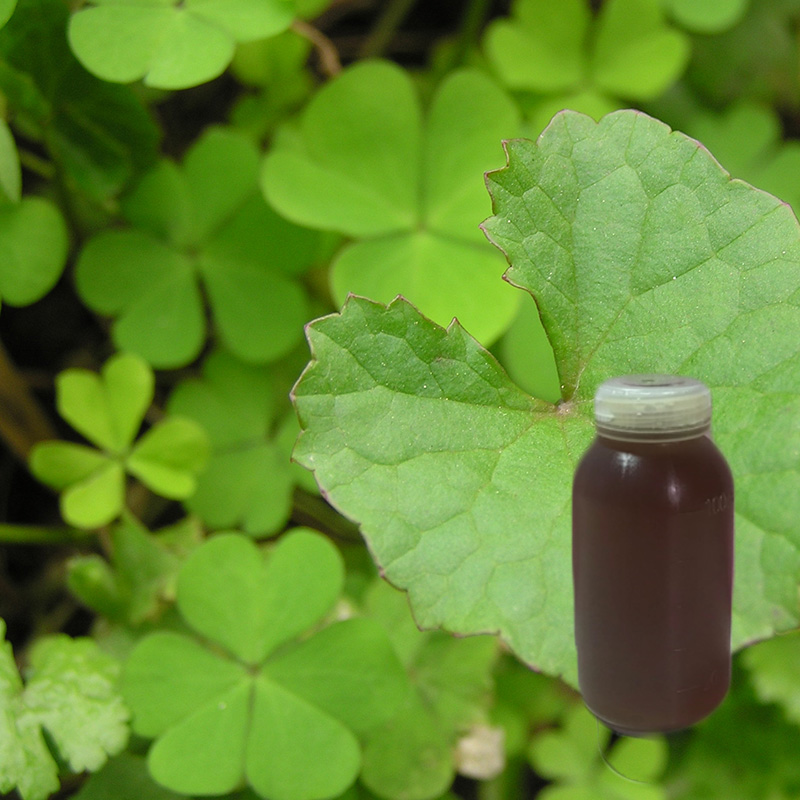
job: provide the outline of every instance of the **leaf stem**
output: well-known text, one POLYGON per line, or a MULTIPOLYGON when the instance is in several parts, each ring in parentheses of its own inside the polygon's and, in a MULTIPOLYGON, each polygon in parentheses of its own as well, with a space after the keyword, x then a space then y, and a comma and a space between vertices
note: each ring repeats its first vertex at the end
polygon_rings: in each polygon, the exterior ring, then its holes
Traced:
POLYGON ((52 180, 55 176, 56 172, 55 167, 52 162, 37 155, 27 150, 21 149, 18 151, 21 165, 35 174, 47 180, 52 180))
POLYGON ((46 526, 0 523, 0 542, 7 544, 63 544, 87 541, 94 535, 92 531, 81 530, 67 526, 46 526))
POLYGON ((0 435, 19 459, 26 463, 30 450, 34 444, 41 441, 59 438, 54 426, 31 391, 27 383, 11 360, 1 341, 0 344, 0 435))
POLYGON ((324 75, 330 78, 339 74, 342 69, 341 61, 335 44, 322 32, 304 20, 296 19, 292 23, 291 28, 296 34, 308 40, 316 49, 319 59, 320 67, 324 75))
POLYGON ((462 65, 466 58, 470 48, 477 42, 481 30, 491 8, 491 0, 470 0, 463 15, 455 49, 452 58, 452 68, 462 65))
POLYGON ((386 5, 382 13, 378 18, 373 28, 365 40, 359 52, 360 58, 371 58, 381 56, 388 46, 400 25, 416 2, 416 0, 390 0, 386 5))
POLYGON ((321 497, 310 493, 298 488, 294 491, 292 520, 297 524, 310 526, 329 534, 331 537, 350 542, 361 542, 361 535, 357 526, 342 516, 321 497))

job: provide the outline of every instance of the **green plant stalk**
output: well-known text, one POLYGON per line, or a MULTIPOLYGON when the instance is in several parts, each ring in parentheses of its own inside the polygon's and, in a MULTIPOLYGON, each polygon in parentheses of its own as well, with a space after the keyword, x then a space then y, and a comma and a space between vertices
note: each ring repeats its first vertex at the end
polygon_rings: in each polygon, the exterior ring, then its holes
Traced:
POLYGON ((383 12, 378 19, 369 35, 364 42, 359 52, 360 58, 373 58, 383 55, 397 29, 415 4, 417 0, 391 0, 385 7, 383 12))
POLYGON ((12 524, 0 524, 0 542, 8 544, 65 544, 86 541, 95 534, 93 532, 65 526, 47 526, 12 524))
POLYGON ((470 0, 463 15, 455 49, 452 58, 451 68, 461 65, 465 60, 469 50, 477 41, 481 30, 491 8, 491 0, 470 0))

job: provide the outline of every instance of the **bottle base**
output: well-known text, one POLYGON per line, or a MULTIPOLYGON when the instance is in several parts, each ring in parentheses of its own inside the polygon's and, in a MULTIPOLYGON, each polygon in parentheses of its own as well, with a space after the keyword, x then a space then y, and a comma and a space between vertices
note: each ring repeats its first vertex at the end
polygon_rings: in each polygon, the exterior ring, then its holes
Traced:
POLYGON ((662 735, 666 735, 680 732, 688 729, 692 725, 685 725, 672 728, 661 727, 654 729, 635 729, 626 727, 609 721, 594 713, 594 715, 598 721, 614 733, 622 736, 636 738, 645 738, 662 735))

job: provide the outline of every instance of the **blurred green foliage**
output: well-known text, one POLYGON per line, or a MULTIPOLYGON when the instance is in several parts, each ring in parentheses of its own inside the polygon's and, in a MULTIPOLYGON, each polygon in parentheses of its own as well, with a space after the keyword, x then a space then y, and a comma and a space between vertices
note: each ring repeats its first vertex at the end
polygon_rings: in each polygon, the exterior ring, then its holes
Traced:
MULTIPOLYGON (((310 474, 289 459, 299 429, 289 395, 308 358, 302 326, 337 309, 351 291, 385 303, 400 293, 442 326, 455 317, 493 353, 520 389, 550 404, 560 399, 562 381, 534 299, 500 280, 507 265, 478 227, 493 210, 482 175, 503 165, 502 139, 537 137, 555 112, 571 107, 596 118, 619 108, 636 107, 701 141, 729 172, 795 207, 800 198, 800 2, 796 0, 463 0, 375 0, 90 0, 2 0, 0 21, 0 301, 17 309, 0 323, 0 433, 34 476, 58 492, 0 525, 0 541, 57 543, 42 550, 43 576, 22 626, 0 625, 0 790, 22 800, 74 797, 80 800, 157 800, 214 794, 233 800, 456 800, 621 798, 691 800, 791 800, 800 796, 800 652, 795 632, 754 644, 735 657, 733 690, 717 713, 688 732, 645 740, 614 740, 593 721, 570 686, 519 663, 492 635, 463 638, 417 628, 405 596, 380 577, 355 525, 327 503, 310 474), (19 345, 48 335, 48 354, 19 345), (53 613, 54 596, 70 613, 53 613)), ((767 587, 797 619, 797 584, 767 535, 744 564, 785 568, 780 587, 767 587)), ((384 514, 376 491, 370 513, 398 538, 405 521, 384 514)), ((800 342, 800 330, 775 330, 775 341, 800 342)), ((2 589, 12 591, 17 578, 2 568, 2 589)), ((351 340, 348 356, 356 372, 360 343, 351 340)), ((780 535, 800 542, 796 519, 780 535)), ((365 461, 338 465, 355 472, 371 468, 365 461)), ((400 547, 382 556, 396 567, 400 547)), ((436 481, 423 501, 436 505, 436 481)))

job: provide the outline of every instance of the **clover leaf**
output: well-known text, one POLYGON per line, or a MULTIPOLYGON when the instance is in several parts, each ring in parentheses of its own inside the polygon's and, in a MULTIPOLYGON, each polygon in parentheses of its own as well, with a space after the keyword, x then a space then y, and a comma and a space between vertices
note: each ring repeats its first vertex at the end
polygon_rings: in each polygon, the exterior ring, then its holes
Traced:
POLYGON ((442 324, 456 316, 484 342, 494 341, 511 322, 519 300, 497 279, 503 266, 481 238, 478 224, 488 209, 480 174, 497 162, 499 139, 517 133, 519 122, 515 106, 493 82, 477 71, 462 71, 449 76, 438 89, 425 116, 411 79, 398 66, 376 60, 355 65, 324 86, 312 99, 301 117, 299 137, 277 144, 264 163, 262 185, 268 199, 280 213, 298 223, 345 234, 355 239, 339 252, 330 269, 333 294, 341 303, 350 291, 387 301, 401 291, 442 324))
POLYGON ((457 639, 442 632, 420 632, 411 616, 405 596, 379 579, 367 591, 366 604, 370 617, 379 621, 386 630, 399 657, 408 672, 413 688, 396 714, 367 737, 361 781, 380 797, 426 800, 439 797, 452 783, 455 773, 455 751, 457 742, 474 724, 485 721, 491 683, 491 668, 497 654, 496 641, 491 637, 474 637, 457 639))
POLYGON ((181 168, 166 160, 145 176, 124 205, 125 216, 136 228, 104 231, 87 242, 76 264, 76 285, 84 301, 97 312, 117 317, 111 333, 119 347, 139 354, 156 367, 173 368, 195 360, 206 340, 203 294, 207 295, 219 338, 240 359, 262 363, 285 355, 297 342, 307 314, 307 295, 293 278, 314 261, 318 237, 278 217, 263 200, 257 188, 258 151, 244 136, 224 129, 211 129, 190 149, 181 168))
POLYGON ((661 0, 662 7, 674 20, 690 31, 702 34, 714 34, 723 32, 735 26, 742 18, 748 9, 751 0, 661 0))
POLYGON ((147 755, 150 773, 161 784, 181 793, 218 794, 230 792, 245 780, 259 795, 275 800, 319 800, 339 794, 354 781, 361 765, 358 738, 392 715, 408 689, 403 670, 379 624, 367 619, 352 619, 319 628, 343 589, 343 565, 338 551, 327 540, 310 530, 296 529, 283 537, 266 558, 251 540, 239 534, 221 534, 210 539, 187 558, 178 576, 177 602, 181 615, 202 640, 163 631, 148 635, 137 644, 124 669, 123 693, 132 710, 134 732, 157 739, 147 755))
POLYGON ((0 296, 7 303, 13 305, 29 305, 42 297, 55 285, 66 263, 68 237, 65 223, 56 206, 44 198, 34 197, 21 197, 21 167, 13 136, 5 122, 0 121, 0 246, 4 253, 0 269, 0 296))
POLYGON ((206 430, 213 448, 207 468, 198 478, 197 491, 186 502, 187 508, 198 515, 213 529, 236 526, 253 535, 275 533, 287 522, 291 508, 291 496, 296 477, 290 461, 291 450, 298 431, 296 421, 285 398, 279 398, 272 374, 264 368, 246 364, 221 350, 207 358, 203 368, 203 378, 183 381, 170 396, 169 408, 172 413, 194 420, 206 430))
POLYGON ((100 651, 94 641, 89 639, 73 639, 64 635, 42 638, 30 650, 27 680, 24 685, 16 666, 10 643, 4 642, 6 623, 0 619, 0 792, 9 792, 16 787, 23 800, 44 800, 59 788, 59 768, 47 742, 52 742, 58 756, 74 772, 99 770, 109 756, 118 753, 125 747, 128 737, 128 713, 116 688, 119 667, 116 661, 100 651))
MULTIPOLYGON (((67 6, 59 0, 21 0, 10 22, 0 32, 0 88, 7 100, 9 122, 28 139, 41 143, 53 161, 66 189, 76 194, 81 193, 100 205, 104 214, 108 213, 110 204, 135 175, 150 167, 155 162, 159 132, 152 118, 130 88, 108 84, 89 74, 73 56, 66 41, 67 6)), ((73 203, 72 211, 86 212, 79 203, 73 203)), ((39 224, 39 235, 53 226, 39 224)), ((35 243, 37 234, 30 237, 35 243)))
POLYGON ((729 108, 722 114, 701 112, 691 116, 682 127, 686 132, 703 142, 715 155, 723 166, 735 177, 739 177, 787 201, 796 209, 800 209, 800 144, 792 141, 782 142, 780 119, 774 111, 751 101, 740 101, 729 108))
POLYGON ((541 98, 531 111, 532 123, 538 132, 556 111, 568 107, 599 116, 618 106, 617 98, 643 100, 655 98, 679 77, 688 62, 689 44, 684 35, 665 24, 658 0, 608 0, 595 19, 586 0, 567 0, 556 5, 545 0, 516 0, 510 19, 498 19, 487 28, 484 45, 488 59, 505 85, 511 89, 537 93, 541 98))
POLYGON ((3 0, 0 3, 0 27, 6 24, 11 17, 16 7, 17 0, 3 0))
POLYGON ((575 704, 565 715, 559 728, 542 732, 534 737, 530 747, 530 761, 537 773, 554 782, 543 792, 543 798, 575 798, 598 798, 602 800, 615 800, 623 796, 632 800, 666 800, 666 790, 654 783, 666 766, 667 746, 663 736, 641 739, 625 738, 617 742, 604 757, 608 764, 603 763, 597 748, 605 750, 609 739, 609 730, 599 728, 595 717, 581 704, 575 704), (629 782, 621 776, 625 776, 644 783, 629 782))
POLYGON ((765 703, 775 702, 781 706, 787 719, 795 724, 800 726, 800 695, 795 678, 795 669, 800 651, 800 636, 796 631, 758 644, 748 649, 742 656, 743 661, 750 673, 750 680, 760 700, 765 703))
POLYGON ((272 38, 239 45, 231 65, 232 74, 244 85, 259 88, 258 93, 249 92, 240 98, 231 111, 231 124, 241 130, 246 131, 259 140, 263 139, 305 103, 314 88, 314 77, 308 66, 309 56, 312 46, 309 40, 290 30, 272 38))
POLYGON ((713 36, 694 36, 692 42, 692 58, 686 74, 686 86, 709 108, 723 108, 744 98, 760 101, 780 109, 792 103, 800 86, 800 75, 795 68, 798 53, 794 27, 797 17, 797 8, 791 3, 775 3, 763 0, 750 0, 745 16, 734 27, 713 36))
POLYGON ((737 544, 732 647, 798 624, 797 583, 800 567, 798 465, 800 398, 800 317, 800 235, 792 211, 774 197, 731 178, 700 144, 641 113, 623 110, 599 122, 573 112, 561 112, 536 143, 522 140, 507 143, 509 166, 488 178, 496 213, 484 226, 512 263, 507 280, 533 293, 556 358, 563 399, 556 405, 535 401, 511 383, 496 361, 456 323, 445 330, 426 320, 408 303, 398 299, 388 307, 354 297, 339 314, 320 319, 308 327, 313 359, 293 392, 303 429, 294 456, 313 471, 328 500, 360 526, 388 579, 408 591, 416 619, 426 628, 440 626, 459 633, 498 631, 525 662, 575 683, 570 547, 570 486, 575 464, 593 436, 592 397, 598 384, 611 375, 651 371, 694 375, 711 386, 715 403, 714 436, 731 464, 737 483, 737 544))
POLYGON ((184 499, 194 492, 197 474, 206 462, 208 445, 204 431, 191 420, 175 417, 165 419, 153 426, 134 445, 134 440, 153 397, 154 377, 148 364, 133 354, 118 354, 107 361, 100 376, 88 370, 70 369, 59 374, 56 387, 58 413, 99 450, 81 444, 57 441, 38 443, 31 451, 30 468, 39 480, 61 491, 61 512, 65 520, 78 527, 91 528, 102 526, 119 515, 124 505, 125 472, 130 473, 155 492, 171 499, 184 499))
POLYGON ((111 620, 135 626, 155 617, 167 599, 174 599, 174 581, 181 562, 179 555, 183 547, 170 546, 169 538, 175 538, 183 546, 192 545, 198 537, 198 532, 189 520, 153 535, 133 517, 127 516, 112 528, 109 535, 111 553, 109 561, 96 554, 77 556, 68 562, 67 586, 87 606, 111 620))
POLYGON ((220 75, 231 61, 237 42, 253 41, 274 35, 288 28, 294 16, 295 0, 165 0, 144 4, 135 0, 94 0, 71 16, 68 29, 69 42, 76 55, 88 70, 104 80, 123 83, 143 79, 145 84, 162 89, 181 89, 208 81, 220 75))

